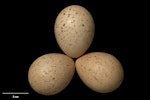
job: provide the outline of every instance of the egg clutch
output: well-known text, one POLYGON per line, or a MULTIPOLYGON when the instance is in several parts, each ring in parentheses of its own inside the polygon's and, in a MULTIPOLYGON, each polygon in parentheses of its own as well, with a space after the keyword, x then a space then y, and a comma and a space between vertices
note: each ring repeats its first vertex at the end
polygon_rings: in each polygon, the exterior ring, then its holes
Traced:
POLYGON ((72 79, 74 74, 76 70, 82 82, 88 87, 92 90, 99 93, 107 93, 115 91, 120 86, 123 81, 124 77, 124 72, 121 64, 117 58, 110 54, 103 52, 93 52, 85 54, 83 54, 87 51, 91 44, 94 37, 95 30, 95 26, 93 18, 89 11, 85 8, 79 5, 70 5, 62 10, 58 15, 55 22, 54 28, 54 32, 56 40, 59 46, 64 53, 65 54, 57 53, 53 53, 45 54, 37 58, 31 65, 28 72, 28 80, 30 85, 33 90, 40 94, 48 96, 57 94, 64 90, 68 85, 72 79), (73 58, 77 58, 75 62, 73 58))

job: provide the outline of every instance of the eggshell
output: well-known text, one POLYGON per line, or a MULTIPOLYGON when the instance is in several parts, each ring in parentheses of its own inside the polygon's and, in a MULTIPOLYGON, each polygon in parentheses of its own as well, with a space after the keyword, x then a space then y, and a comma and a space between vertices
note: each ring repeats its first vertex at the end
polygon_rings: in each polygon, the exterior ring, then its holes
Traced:
POLYGON ((94 20, 93 20, 92 16, 89 11, 85 8, 79 5, 72 5, 63 9, 58 15, 55 22, 54 29, 56 39, 58 44, 64 53, 73 58, 77 58, 87 51, 87 50, 90 46, 92 42, 94 36, 95 30, 94 20))
POLYGON ((107 53, 101 52, 94 52, 86 54, 81 57, 77 59, 75 63, 77 72, 79 76, 83 82, 84 83, 91 89, 94 91, 101 93, 106 93, 111 92, 117 89, 121 84, 123 80, 124 76, 124 74, 122 66, 118 59, 116 58, 112 55, 107 53))
POLYGON ((58 93, 62 91, 70 82, 72 79, 75 69, 75 65, 73 59, 63 54, 56 53, 52 53, 50 54, 46 54, 41 56, 34 61, 31 65, 28 72, 28 79, 29 83, 33 90, 40 94, 50 96, 48 95, 53 95, 58 93))

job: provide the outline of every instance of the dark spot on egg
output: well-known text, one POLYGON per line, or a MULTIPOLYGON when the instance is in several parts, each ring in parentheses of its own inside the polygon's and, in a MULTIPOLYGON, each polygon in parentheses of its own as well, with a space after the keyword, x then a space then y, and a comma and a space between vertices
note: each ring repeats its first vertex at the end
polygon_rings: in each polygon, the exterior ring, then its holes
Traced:
POLYGON ((69 64, 65 65, 68 66, 69 66, 69 64))
POLYGON ((71 42, 70 44, 69 42, 69 46, 72 46, 71 42))
POLYGON ((88 71, 91 71, 91 69, 88 69, 88 71))
POLYGON ((96 76, 93 78, 96 80, 98 80, 96 76))
POLYGON ((71 10, 71 8, 68 9, 71 10))
POLYGON ((68 16, 69 18, 71 14, 68 14, 68 16))
POLYGON ((55 80, 54 76, 52 79, 53 80, 55 80))
POLYGON ((84 27, 84 24, 82 24, 82 27, 84 27))

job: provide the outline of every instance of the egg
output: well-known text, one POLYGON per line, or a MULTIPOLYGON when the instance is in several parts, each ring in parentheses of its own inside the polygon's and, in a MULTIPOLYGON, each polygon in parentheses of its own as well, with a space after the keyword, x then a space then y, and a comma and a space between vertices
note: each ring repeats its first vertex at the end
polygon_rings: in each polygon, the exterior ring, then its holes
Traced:
POLYGON ((79 5, 72 5, 65 7, 58 15, 55 21, 54 28, 55 37, 57 42, 59 46, 65 54, 73 58, 77 58, 85 53, 90 46, 94 37, 95 30, 95 26, 93 18, 89 11, 85 8, 79 5))
POLYGON ((124 73, 122 65, 118 59, 112 55, 104 52, 93 52, 86 54, 77 59, 75 63, 76 69, 78 74, 80 78, 86 86, 90 88, 92 90, 99 93, 108 93, 113 91, 120 87, 120 86, 123 81, 124 77, 124 73))
POLYGON ((57 53, 50 53, 41 56, 36 59, 31 65, 28 72, 28 80, 30 85, 33 90, 42 95, 48 96, 53 95, 54 95, 61 92, 61 91, 65 89, 72 79, 75 71, 75 64, 73 60, 69 57, 63 54, 57 53))

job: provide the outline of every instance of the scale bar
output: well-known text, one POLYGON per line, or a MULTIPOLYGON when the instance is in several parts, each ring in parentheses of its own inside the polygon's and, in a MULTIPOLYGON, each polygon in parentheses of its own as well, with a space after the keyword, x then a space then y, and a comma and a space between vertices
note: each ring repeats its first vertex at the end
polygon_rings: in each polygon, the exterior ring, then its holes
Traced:
POLYGON ((2 94, 29 94, 29 92, 2 92, 2 94))

